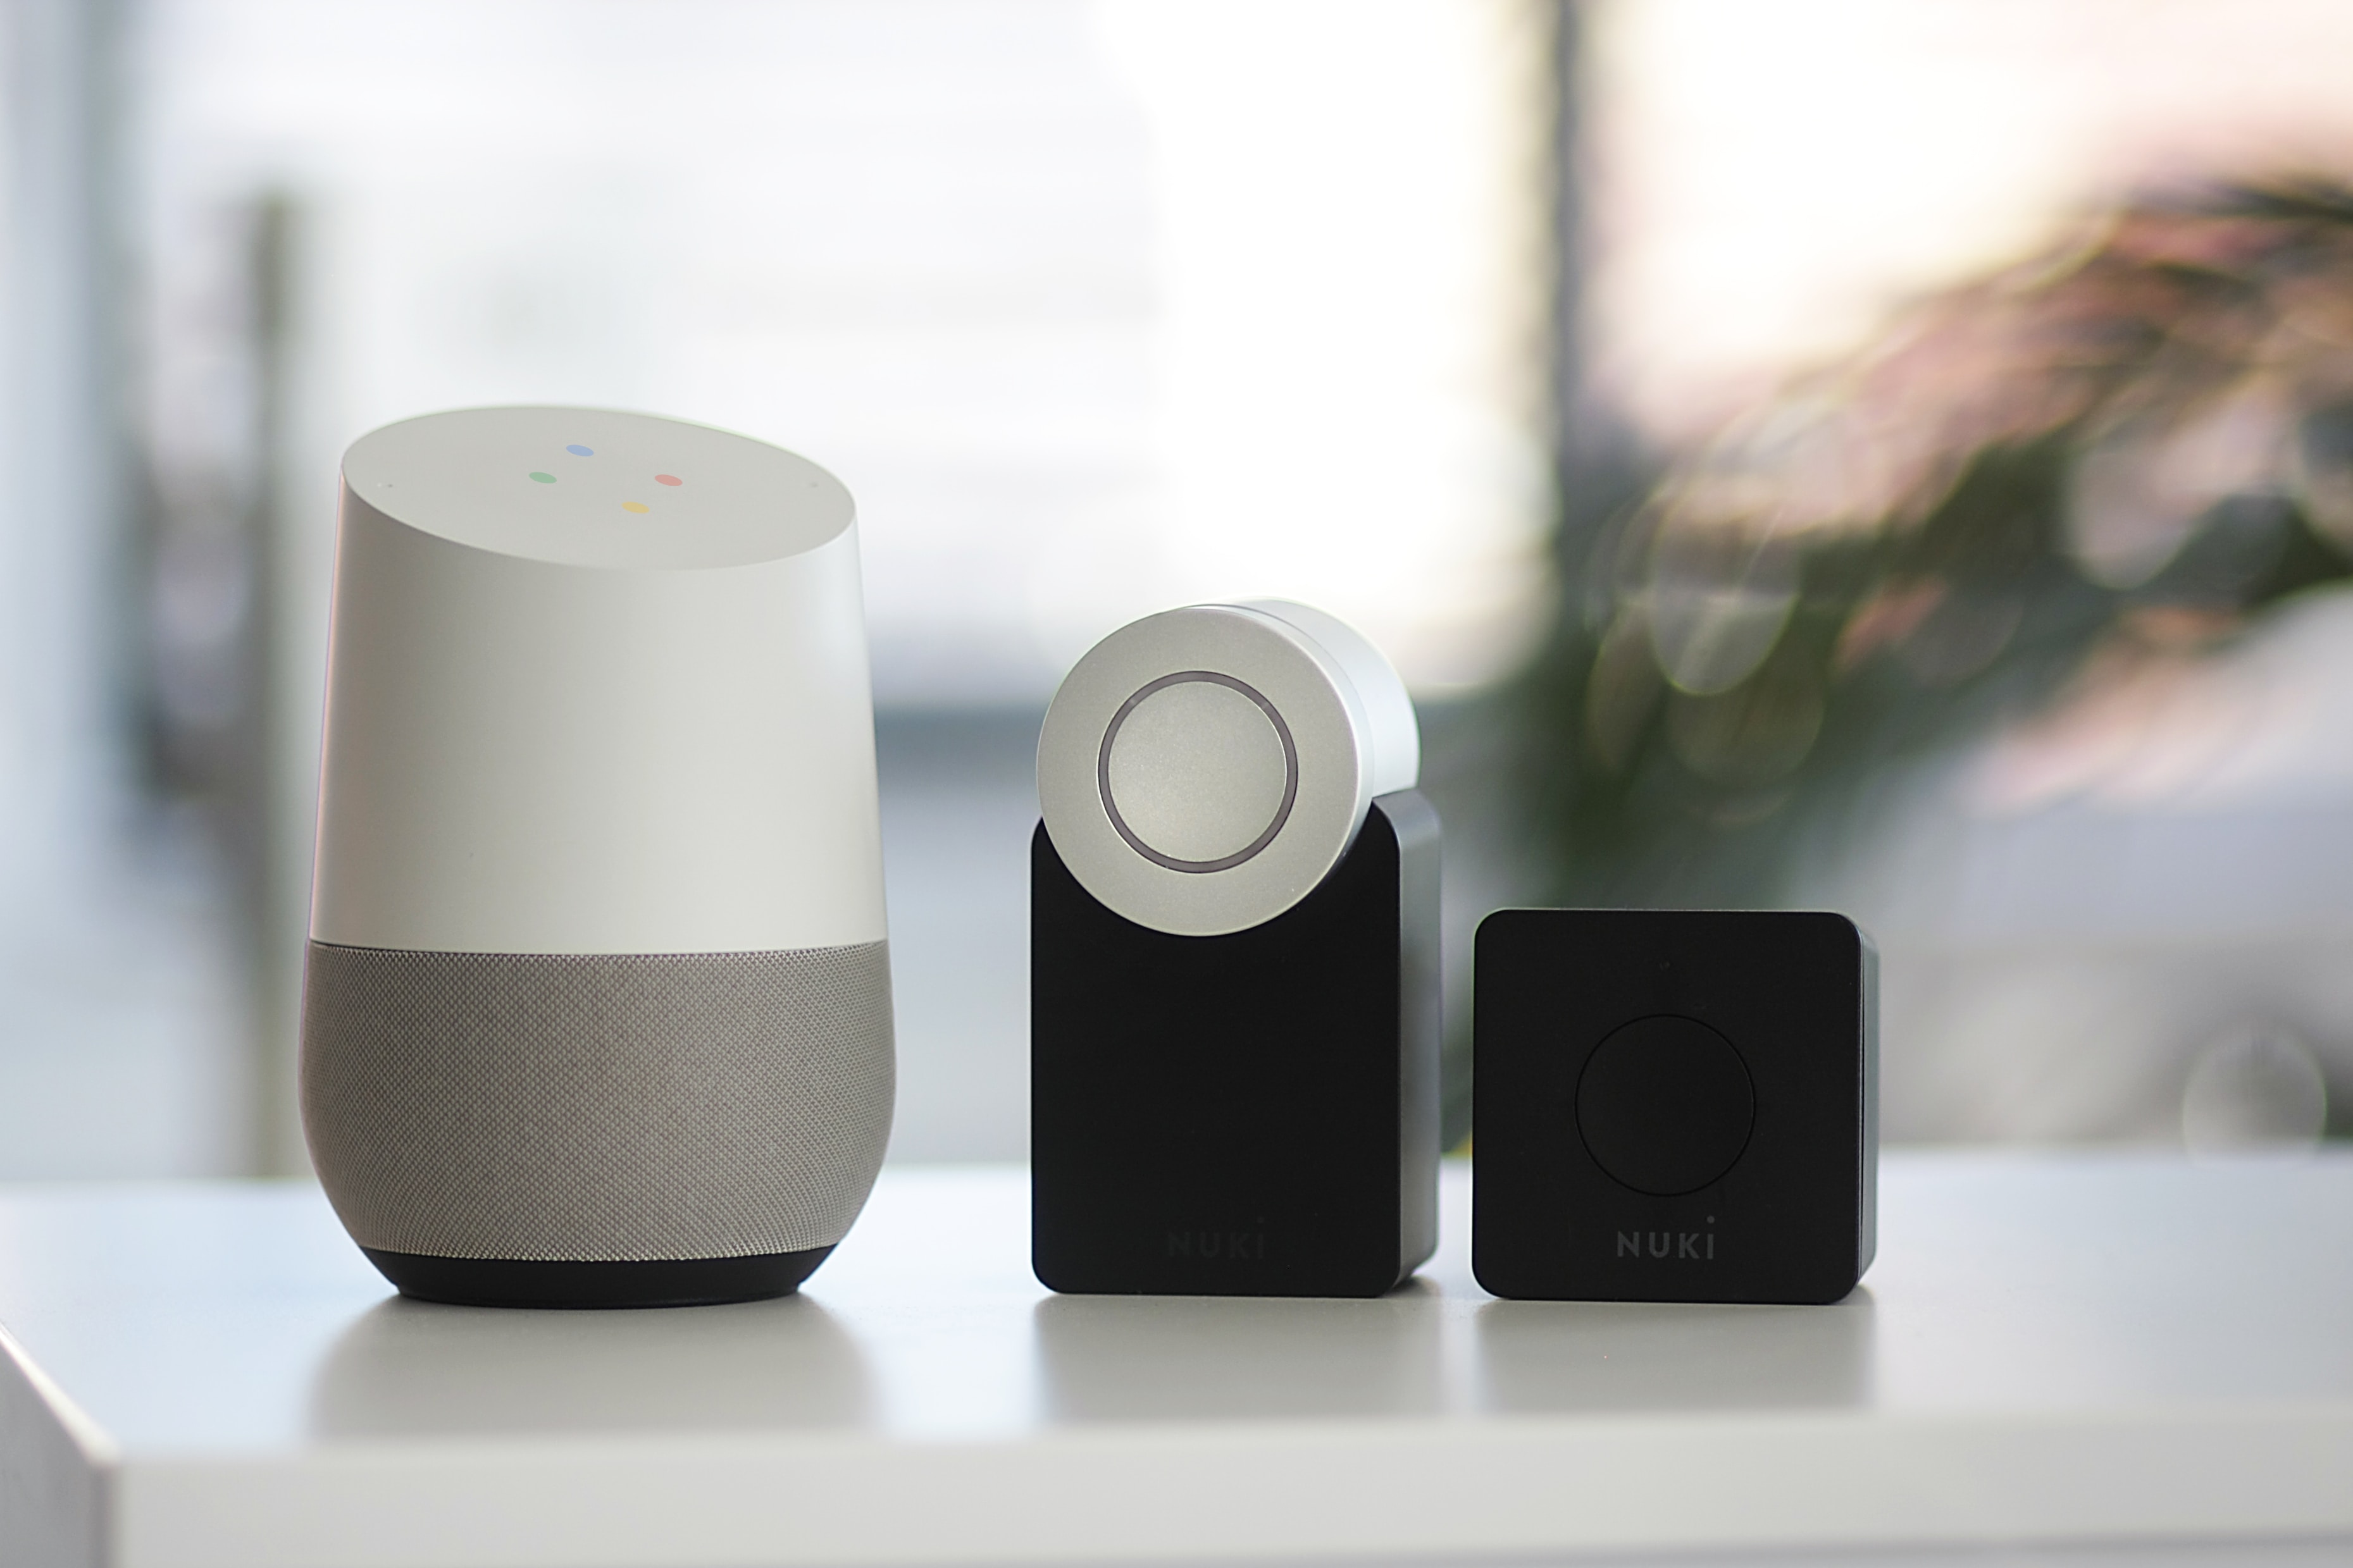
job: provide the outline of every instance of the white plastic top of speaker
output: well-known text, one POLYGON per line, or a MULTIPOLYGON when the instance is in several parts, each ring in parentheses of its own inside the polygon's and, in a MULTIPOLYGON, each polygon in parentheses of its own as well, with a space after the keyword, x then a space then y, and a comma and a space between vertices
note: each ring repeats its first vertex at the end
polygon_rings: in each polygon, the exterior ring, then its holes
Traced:
POLYGON ((432 415, 386 426, 361 438, 346 453, 343 472, 353 493, 392 519, 456 543, 548 563, 607 568, 709 568, 747 565, 815 550, 851 526, 855 510, 848 490, 826 470, 793 453, 754 439, 703 426, 619 411, 546 407, 499 407, 432 415))
POLYGON ((795 951, 879 941, 885 936, 870 679, 852 498, 840 483, 809 460, 759 440, 677 420, 609 410, 521 406, 469 410, 410 419, 364 436, 345 455, 331 637, 311 935, 340 946, 465 952, 663 953, 795 951))
POLYGON ((1148 617, 1113 633, 1081 659, 1060 688, 1045 719, 1039 752, 1039 791, 1048 833, 1064 863, 1090 894, 1126 920, 1172 934, 1207 937, 1251 928, 1285 911, 1323 881, 1353 843, 1373 798, 1417 784, 1419 737, 1405 686, 1376 647, 1344 622, 1306 606, 1277 601, 1191 606, 1148 617))

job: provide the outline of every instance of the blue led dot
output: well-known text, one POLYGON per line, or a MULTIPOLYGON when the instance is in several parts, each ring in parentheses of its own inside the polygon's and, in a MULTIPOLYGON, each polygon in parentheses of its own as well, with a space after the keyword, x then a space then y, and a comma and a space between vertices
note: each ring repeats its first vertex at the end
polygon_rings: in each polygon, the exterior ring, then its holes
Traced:
POLYGON ((586 457, 594 455, 593 448, 583 445, 574 444, 567 446, 565 449, 571 454, 586 457))

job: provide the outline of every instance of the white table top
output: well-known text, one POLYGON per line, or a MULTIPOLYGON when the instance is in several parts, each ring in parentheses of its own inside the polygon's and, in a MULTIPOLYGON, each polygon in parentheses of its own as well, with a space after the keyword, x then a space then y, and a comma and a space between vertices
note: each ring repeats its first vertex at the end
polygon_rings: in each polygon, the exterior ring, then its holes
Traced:
POLYGON ((0 1561, 12 1564, 342 1568, 1271 1559, 2173 1540, 2353 1540, 2353 1157, 2202 1166, 2151 1157, 1902 1154, 1884 1162, 1879 1261, 1853 1298, 1827 1309, 1497 1302, 1468 1277, 1466 1173, 1448 1172, 1442 1251, 1418 1283, 1378 1301, 1053 1298, 1027 1273, 1027 1175, 1018 1169, 890 1170, 858 1227, 797 1299, 733 1307, 614 1313, 520 1312, 427 1306, 393 1299, 308 1186, 230 1184, 14 1189, 0 1208, 0 1561))

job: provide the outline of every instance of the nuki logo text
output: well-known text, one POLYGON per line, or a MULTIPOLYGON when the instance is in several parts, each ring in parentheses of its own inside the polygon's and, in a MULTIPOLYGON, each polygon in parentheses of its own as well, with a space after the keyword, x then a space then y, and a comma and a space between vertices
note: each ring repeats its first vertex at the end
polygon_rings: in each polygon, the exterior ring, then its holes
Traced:
POLYGON ((1266 1239, 1263 1231, 1204 1228, 1166 1231, 1166 1258, 1202 1261, 1262 1261, 1266 1256, 1266 1239))
MULTIPOLYGON (((1700 1231, 1659 1230, 1616 1231, 1615 1258, 1620 1258, 1712 1262, 1715 1255, 1715 1235, 1711 1229, 1700 1231)), ((1712 1215, 1706 1222, 1711 1227, 1715 1220, 1712 1215)))

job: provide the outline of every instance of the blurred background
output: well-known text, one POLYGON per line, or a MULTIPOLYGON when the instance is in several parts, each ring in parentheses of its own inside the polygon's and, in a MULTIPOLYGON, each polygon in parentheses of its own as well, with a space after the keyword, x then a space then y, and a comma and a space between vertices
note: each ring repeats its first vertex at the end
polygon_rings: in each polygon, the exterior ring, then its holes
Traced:
POLYGON ((743 430, 815 457, 859 496, 874 656, 902 1073, 894 1160, 1020 1159, 1026 1152, 1026 859, 1036 726, 1060 674, 1094 638, 1145 612, 1208 597, 1295 596, 1356 620, 1393 655, 1422 704, 1426 788, 1447 819, 1451 1135, 1468 1136, 1467 963, 1478 915, 1505 902, 1838 907, 1865 922, 1885 954, 1885 1132, 1894 1142, 2124 1142, 2277 1152, 2353 1132, 2353 12, 2329 0, 6 0, 0 396, 0 1178, 299 1172, 291 1080, 338 455, 367 428, 427 409, 524 400, 642 407, 743 430))

